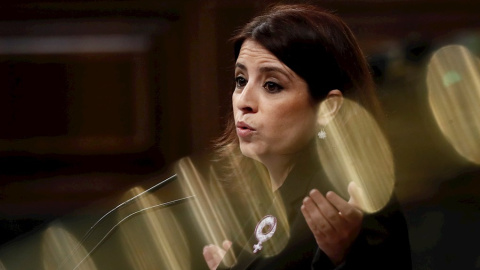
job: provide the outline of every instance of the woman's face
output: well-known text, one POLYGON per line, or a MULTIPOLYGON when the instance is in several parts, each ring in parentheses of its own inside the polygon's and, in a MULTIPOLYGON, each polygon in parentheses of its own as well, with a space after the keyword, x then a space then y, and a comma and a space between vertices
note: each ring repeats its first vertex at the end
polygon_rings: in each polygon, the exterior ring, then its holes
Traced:
POLYGON ((309 95, 307 83, 288 67, 257 42, 247 39, 242 46, 236 63, 235 74, 236 87, 232 97, 233 109, 237 135, 239 139, 241 152, 245 155, 260 161, 281 156, 290 156, 301 151, 313 137, 316 129, 316 118, 318 107, 309 95))

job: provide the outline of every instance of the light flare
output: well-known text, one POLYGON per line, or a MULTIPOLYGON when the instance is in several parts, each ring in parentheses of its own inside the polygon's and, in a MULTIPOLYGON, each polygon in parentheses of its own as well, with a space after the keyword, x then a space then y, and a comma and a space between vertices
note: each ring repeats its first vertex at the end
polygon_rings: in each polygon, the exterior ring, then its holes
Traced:
POLYGON ((43 233, 42 246, 42 253, 43 269, 76 269, 95 270, 97 268, 92 258, 88 256, 88 251, 82 246, 78 246, 78 241, 74 236, 61 226, 60 222, 56 222, 51 224, 43 233), (81 262, 80 266, 77 265, 81 262))
POLYGON ((437 124, 445 137, 458 153, 471 162, 476 164, 480 164, 480 62, 466 47, 459 45, 449 45, 441 48, 433 54, 428 64, 426 81, 428 89, 428 96, 429 104, 437 124))
MULTIPOLYGON (((214 244, 222 248, 223 241, 230 240, 224 226, 223 222, 225 221, 216 210, 213 199, 217 194, 211 194, 206 185, 207 181, 201 174, 190 158, 184 158, 178 162, 177 169, 177 173, 180 179, 183 190, 189 194, 195 194, 196 200, 191 203, 190 210, 198 227, 195 229, 199 230, 204 238, 205 244, 214 244)), ((232 265, 236 262, 232 252, 227 252, 223 261, 228 265, 232 265)), ((232 225, 236 225, 234 221, 232 225)))
MULTIPOLYGON (((245 246, 254 231, 256 222, 262 219, 264 213, 260 205, 260 200, 270 204, 274 200, 273 208, 277 218, 289 232, 289 226, 282 199, 273 200, 273 192, 261 192, 271 189, 268 175, 264 168, 254 163, 247 165, 242 163, 240 158, 232 154, 229 161, 232 175, 230 176, 236 181, 231 183, 225 183, 225 179, 221 179, 214 167, 206 168, 200 168, 189 158, 184 158, 178 163, 177 171, 185 193, 190 194, 195 194, 196 199, 191 204, 191 211, 199 230, 203 236, 206 244, 214 244, 221 247, 224 240, 234 241, 241 246, 245 246), (234 184, 236 194, 244 194, 245 198, 242 202, 242 209, 238 209, 238 205, 233 204, 225 185, 234 184), (244 231, 246 222, 239 213, 241 212, 254 219, 255 223, 249 231, 244 231), (253 178, 258 179, 261 187, 257 190, 250 185, 253 178), (202 172, 207 171, 210 178, 205 177, 202 172)), ((279 253, 284 248, 289 236, 281 244, 275 245, 274 249, 262 250, 261 256, 269 257, 279 253)), ((224 259, 224 264, 228 266, 234 265, 236 260, 232 252, 228 252, 224 259)), ((247 249, 247 252, 253 253, 253 249, 247 249)))
MULTIPOLYGON (((348 184, 353 181, 359 188, 359 198, 356 198, 359 205, 364 211, 371 213, 381 210, 391 198, 395 181, 393 156, 388 141, 374 118, 361 106, 355 102, 344 98, 341 111, 331 120, 325 128, 329 136, 324 140, 320 140, 317 148, 321 163, 327 176, 334 187, 347 201, 350 197, 347 191, 348 184)), ((319 117, 323 112, 319 111, 319 117)))
MULTIPOLYGON (((177 221, 170 208, 163 208, 155 211, 145 211, 131 220, 125 222, 118 228, 123 252, 130 266, 126 268, 133 269, 192 269, 189 248, 185 238, 185 234, 180 225, 177 221)), ((124 208, 118 211, 118 219, 123 221, 124 217, 136 211, 148 208, 161 203, 157 197, 151 194, 145 194, 138 198, 135 202, 132 207, 124 208), (134 211, 128 210, 133 207, 134 211)), ((143 190, 137 187, 130 190, 126 196, 130 198, 141 193, 143 190)))

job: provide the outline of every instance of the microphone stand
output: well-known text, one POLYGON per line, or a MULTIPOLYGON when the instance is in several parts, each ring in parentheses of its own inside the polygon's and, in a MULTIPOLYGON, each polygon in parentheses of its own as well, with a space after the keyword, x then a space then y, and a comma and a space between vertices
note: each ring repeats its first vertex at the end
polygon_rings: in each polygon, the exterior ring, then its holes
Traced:
MULTIPOLYGON (((172 182, 178 178, 176 174, 158 183, 146 190, 123 202, 112 209, 105 214, 93 224, 87 232, 82 239, 76 246, 71 253, 71 255, 66 257, 62 262, 57 269, 61 269, 62 267, 77 251, 85 242, 88 239, 98 226, 101 223, 109 216, 114 212, 130 204, 142 196, 148 193, 151 193, 172 182)), ((128 215, 115 224, 100 240, 83 258, 73 269, 74 270, 78 268, 110 235, 120 225, 127 220, 137 215, 148 211, 160 209, 179 204, 183 203, 191 199, 195 198, 195 194, 178 199, 173 200, 163 203, 143 208, 128 215)))

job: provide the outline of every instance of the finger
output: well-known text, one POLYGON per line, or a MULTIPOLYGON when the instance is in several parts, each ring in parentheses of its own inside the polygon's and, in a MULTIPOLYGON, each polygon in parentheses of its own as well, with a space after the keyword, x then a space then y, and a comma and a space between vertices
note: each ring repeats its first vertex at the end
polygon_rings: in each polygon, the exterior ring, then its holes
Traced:
POLYGON ((342 217, 346 219, 349 222, 357 222, 358 220, 362 218, 363 214, 357 207, 347 202, 342 198, 335 193, 331 191, 329 191, 326 195, 326 197, 336 208, 340 212, 342 217))
POLYGON ((232 242, 228 240, 225 240, 222 244, 224 250, 227 251, 229 250, 232 245, 232 242))
POLYGON ((212 245, 205 246, 203 250, 203 255, 205 260, 207 264, 210 269, 216 269, 220 263, 223 258, 224 254, 224 252, 220 247, 210 244, 212 245))
POLYGON ((216 264, 214 255, 214 251, 213 253, 212 250, 210 246, 205 246, 203 250, 203 255, 206 262, 209 268, 210 269, 214 269, 216 268, 216 264))
POLYGON ((209 249, 208 246, 204 246, 203 251, 203 255, 205 259, 207 262, 207 264, 209 260, 210 261, 212 256, 210 252, 209 253, 209 249))
POLYGON ((311 217, 305 205, 302 205, 301 207, 301 211, 304 217, 309 228, 317 239, 321 239, 325 237, 324 233, 319 230, 316 225, 316 224, 311 217))
POLYGON ((322 214, 325 218, 331 225, 333 229, 339 230, 344 229, 342 228, 346 226, 344 219, 341 218, 339 214, 339 210, 333 205, 316 189, 313 189, 309 194, 312 199, 320 210, 322 214))
POLYGON ((329 234, 333 229, 331 225, 326 219, 316 204, 311 197, 306 197, 303 202, 303 204, 317 230, 318 230, 325 234, 329 234))

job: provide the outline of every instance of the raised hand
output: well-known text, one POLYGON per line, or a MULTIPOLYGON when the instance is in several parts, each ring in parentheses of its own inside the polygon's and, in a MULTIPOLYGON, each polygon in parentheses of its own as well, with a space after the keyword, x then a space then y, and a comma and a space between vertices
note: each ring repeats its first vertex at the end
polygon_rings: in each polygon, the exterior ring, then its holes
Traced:
POLYGON ((316 189, 312 190, 304 200, 301 209, 307 223, 314 236, 319 247, 331 260, 336 266, 343 262, 350 248, 361 230, 361 226, 363 218, 363 213, 358 207, 360 190, 352 181, 347 188, 351 199, 347 202, 335 193, 330 191, 324 196, 316 189))
POLYGON ((211 244, 204 247, 203 251, 203 255, 206 262, 210 270, 215 270, 218 266, 222 260, 228 250, 231 246, 232 242, 228 240, 226 240, 222 243, 222 247, 220 247, 216 245, 211 244))

